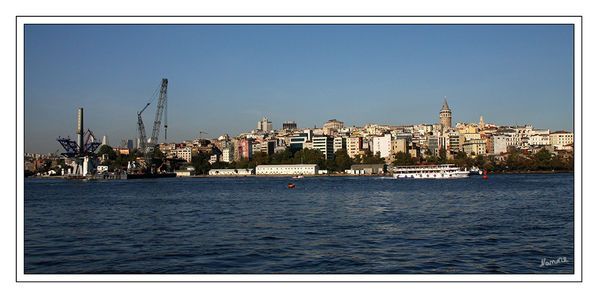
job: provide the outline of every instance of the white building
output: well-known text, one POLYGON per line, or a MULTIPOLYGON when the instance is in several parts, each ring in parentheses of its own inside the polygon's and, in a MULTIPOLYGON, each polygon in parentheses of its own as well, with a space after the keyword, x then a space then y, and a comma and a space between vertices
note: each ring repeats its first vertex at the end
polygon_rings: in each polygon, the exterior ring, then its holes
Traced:
POLYGON ((313 137, 313 149, 314 149, 318 150, 324 154, 325 159, 331 159, 334 153, 334 140, 332 137, 328 136, 320 136, 316 137, 313 137))
POLYGON ((262 121, 259 121, 258 124, 257 129, 260 131, 268 132, 272 130, 272 122, 268 121, 268 118, 264 116, 262 121))
POLYGON ((391 153, 391 134, 387 134, 382 137, 374 137, 373 140, 373 148, 372 153, 377 154, 375 153, 380 152, 380 157, 385 158, 389 157, 391 153))
POLYGON ((317 175, 319 168, 317 164, 291 164, 289 165, 258 165, 256 168, 256 174, 259 175, 317 175))
POLYGON ((248 175, 253 175, 255 170, 251 169, 211 169, 208 173, 209 175, 224 176, 229 176, 248 175))
POLYGON ((346 138, 344 137, 335 137, 333 143, 333 150, 335 153, 339 150, 342 149, 346 149, 346 138))
POLYGON ((225 162, 230 163, 234 161, 234 152, 233 148, 229 147, 224 147, 222 153, 222 161, 225 162))
POLYGON ((497 154, 504 153, 508 152, 509 141, 510 137, 503 135, 496 135, 492 137, 493 139, 494 154, 497 154))
POLYGON ((192 158, 192 148, 190 147, 182 147, 184 148, 180 148, 176 149, 175 153, 177 158, 182 159, 183 159, 188 162, 191 162, 192 158))
POLYGON ((549 134, 537 134, 529 137, 528 141, 529 145, 549 145, 550 143, 550 139, 549 134))

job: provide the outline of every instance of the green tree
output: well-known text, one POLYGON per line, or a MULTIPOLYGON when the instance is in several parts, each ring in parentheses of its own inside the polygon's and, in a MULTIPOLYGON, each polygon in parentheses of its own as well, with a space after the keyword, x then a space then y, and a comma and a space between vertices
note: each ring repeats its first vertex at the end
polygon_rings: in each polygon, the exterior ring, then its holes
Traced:
POLYGON ((347 152, 345 149, 340 149, 336 151, 335 156, 335 161, 337 170, 342 171, 343 171, 350 168, 352 164, 352 161, 347 152))
POLYGON ((114 152, 113 148, 107 145, 103 145, 99 148, 98 153, 98 155, 103 156, 103 155, 107 155, 109 160, 115 160, 116 158, 116 152, 114 152))
POLYGON ((362 157, 362 163, 367 164, 378 164, 385 163, 385 160, 380 156, 380 152, 376 152, 375 156, 369 149, 368 149, 362 157))
MULTIPOLYGON (((550 161, 553 159, 551 154, 547 149, 543 148, 537 152, 533 157, 532 168, 535 169, 545 170, 547 169, 554 168, 554 166, 560 167, 563 165, 559 162, 560 160, 555 163, 550 161)), ((555 157, 558 158, 558 156, 555 157)))
POLYGON ((417 163, 413 157, 408 153, 404 152, 399 152, 394 155, 394 158, 393 165, 398 166, 402 166, 413 165, 417 163))
POLYGON ((206 153, 202 152, 199 152, 199 153, 192 156, 191 164, 194 168, 196 173, 199 174, 208 174, 209 170, 210 170, 211 166, 209 162, 210 155, 206 153))
POLYGON ((278 152, 274 153, 271 157, 270 162, 271 160, 271 164, 288 164, 292 163, 293 158, 293 154, 290 150, 289 148, 285 148, 285 150, 278 152))
POLYGON ((266 153, 259 151, 254 153, 252 159, 256 165, 265 165, 270 164, 270 157, 266 153))
POLYGON ((440 148, 439 151, 439 155, 438 162, 441 163, 446 163, 447 161, 447 153, 446 149, 442 148, 440 148))

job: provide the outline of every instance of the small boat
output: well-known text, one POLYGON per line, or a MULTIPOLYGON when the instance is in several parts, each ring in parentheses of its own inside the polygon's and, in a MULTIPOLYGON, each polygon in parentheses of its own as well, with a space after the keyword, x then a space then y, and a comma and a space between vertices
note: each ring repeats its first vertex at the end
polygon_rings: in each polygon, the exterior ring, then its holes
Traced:
POLYGON ((292 179, 302 179, 305 177, 301 175, 297 176, 292 177, 292 179))
POLYGON ((295 185, 291 183, 292 184, 288 184, 288 188, 295 188, 295 185))

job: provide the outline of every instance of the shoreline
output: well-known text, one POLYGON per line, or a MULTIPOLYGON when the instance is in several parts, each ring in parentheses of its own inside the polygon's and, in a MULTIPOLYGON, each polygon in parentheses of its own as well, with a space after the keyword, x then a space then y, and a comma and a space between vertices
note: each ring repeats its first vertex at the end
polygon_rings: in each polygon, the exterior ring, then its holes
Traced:
MULTIPOLYGON (((203 175, 181 176, 171 177, 174 178, 208 178, 212 177, 221 178, 240 178, 244 177, 281 178, 286 178, 284 177, 292 178, 298 175, 288 175, 278 174, 276 175, 203 175)), ((504 174, 508 175, 529 174, 549 174, 570 173, 574 174, 574 171, 556 170, 553 171, 549 170, 545 170, 541 171, 516 171, 494 172, 488 172, 487 175, 497 175, 504 174)), ((360 175, 341 173, 337 173, 335 174, 309 175, 301 175, 306 178, 311 177, 376 177, 393 176, 390 173, 378 175, 360 175)), ((68 177, 64 176, 56 175, 58 176, 30 176, 24 178, 60 178, 65 179, 68 177)), ((471 175, 474 176, 484 176, 482 175, 471 175)), ((115 180, 119 180, 119 179, 112 179, 115 180)), ((127 179, 120 179, 123 180, 127 179)))

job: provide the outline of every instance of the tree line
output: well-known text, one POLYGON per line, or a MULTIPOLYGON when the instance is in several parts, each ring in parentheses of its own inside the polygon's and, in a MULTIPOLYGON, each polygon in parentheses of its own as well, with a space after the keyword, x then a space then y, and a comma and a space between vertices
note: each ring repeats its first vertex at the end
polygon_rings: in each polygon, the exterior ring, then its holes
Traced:
POLYGON ((239 169, 254 168, 259 165, 292 164, 317 164, 320 169, 332 172, 342 172, 347 169, 350 169, 351 165, 356 164, 378 164, 385 163, 385 159, 380 157, 380 153, 374 154, 367 149, 364 155, 351 158, 345 149, 337 150, 334 155, 327 160, 322 152, 314 149, 302 149, 293 153, 288 147, 284 150, 270 155, 260 151, 254 152, 252 158, 242 158, 231 163, 219 162, 212 164, 209 163, 210 154, 200 152, 192 157, 192 164, 198 174, 207 174, 210 169, 239 169))
POLYGON ((545 171, 549 170, 572 171, 574 166, 573 158, 564 158, 556 154, 551 154, 547 149, 543 148, 534 154, 527 154, 518 152, 514 150, 509 151, 504 160, 500 160, 496 157, 483 155, 469 156, 464 152, 460 151, 455 154, 454 158, 449 160, 445 149, 440 149, 438 156, 430 155, 424 159, 417 158, 413 158, 410 154, 402 152, 395 154, 395 159, 392 165, 401 166, 427 164, 436 164, 451 163, 463 168, 470 168, 474 166, 485 170, 489 172, 516 171, 545 171))

